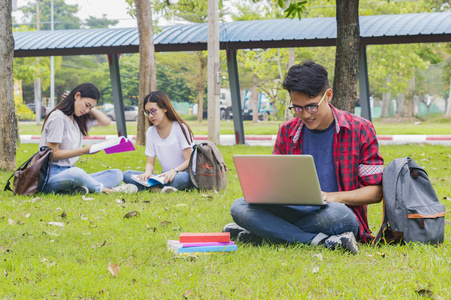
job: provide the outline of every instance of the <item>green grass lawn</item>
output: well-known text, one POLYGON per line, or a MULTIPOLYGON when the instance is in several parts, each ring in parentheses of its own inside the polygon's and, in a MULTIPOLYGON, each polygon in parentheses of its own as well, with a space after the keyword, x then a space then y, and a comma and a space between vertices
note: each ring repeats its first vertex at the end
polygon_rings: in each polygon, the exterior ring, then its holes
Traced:
MULTIPOLYGON (((329 251, 321 248, 301 245, 282 245, 266 244, 255 246, 238 243, 238 251, 234 253, 219 253, 184 256, 174 255, 166 249, 167 239, 177 239, 180 232, 219 232, 225 224, 232 221, 229 211, 233 201, 242 195, 232 160, 232 154, 271 153, 271 147, 220 146, 229 168, 227 189, 219 193, 182 192, 175 194, 156 194, 144 192, 133 195, 115 195, 91 194, 86 201, 80 196, 40 195, 36 197, 13 196, 10 192, 0 192, 0 298, 7 299, 410 299, 422 299, 418 291, 433 292, 433 299, 451 299, 451 245, 449 220, 446 226, 445 243, 440 246, 384 246, 376 248, 363 244, 358 255, 350 255, 341 251, 329 251), (110 262, 121 267, 117 277, 112 276, 108 269, 110 262), (127 219, 123 216, 131 211, 137 211, 139 216, 127 219), (53 225, 49 222, 62 222, 62 227, 53 225)), ((386 163, 397 157, 411 156, 427 170, 440 200, 450 211, 451 186, 450 147, 434 145, 380 146, 386 163)), ((138 147, 136 154, 125 153, 110 155, 102 153, 82 157, 77 165, 91 173, 108 168, 131 169, 143 168, 145 163, 144 147, 138 147)), ((369 222, 371 230, 376 232, 382 220, 381 204, 369 206, 369 222)), ((17 162, 21 163, 37 149, 35 144, 21 144, 17 152, 17 162)), ((4 183, 10 173, 0 172, 0 177, 4 183)))
MULTIPOLYGON (((451 118, 435 118, 425 121, 403 121, 392 118, 391 119, 379 120, 381 119, 374 120, 374 125, 378 135, 414 134, 429 135, 451 135, 451 118)), ((273 135, 277 134, 279 126, 284 123, 281 121, 272 121, 260 122, 255 124, 250 121, 244 121, 244 131, 245 135, 273 135)), ((40 135, 41 130, 41 126, 37 126, 35 122, 19 122, 19 134, 26 135, 40 135)), ((208 135, 207 123, 209 123, 205 119, 203 122, 187 121, 195 135, 208 135)), ((90 135, 117 135, 116 124, 105 127, 93 127, 90 132, 90 135)), ((224 135, 234 135, 234 125, 232 120, 220 121, 220 133, 224 135)), ((126 122, 128 135, 136 135, 136 122, 126 122)))

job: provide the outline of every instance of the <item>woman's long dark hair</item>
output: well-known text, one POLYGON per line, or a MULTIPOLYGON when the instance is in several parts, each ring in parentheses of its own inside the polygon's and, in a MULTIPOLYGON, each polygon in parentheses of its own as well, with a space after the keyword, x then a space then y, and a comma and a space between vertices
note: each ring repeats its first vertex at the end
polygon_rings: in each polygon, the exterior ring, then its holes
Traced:
MULTIPOLYGON (((188 143, 191 144, 193 141, 193 134, 188 124, 183 120, 179 116, 172 105, 169 98, 164 92, 160 91, 154 91, 145 97, 144 102, 144 111, 145 109, 145 105, 150 102, 157 104, 160 109, 167 109, 166 115, 170 121, 176 121, 180 123, 183 133, 188 143), (188 134, 185 129, 181 124, 185 125, 188 131, 188 134)), ((149 121, 151 126, 153 126, 152 122, 149 121)))
POLYGON ((94 84, 88 83, 83 83, 78 86, 71 91, 67 97, 63 100, 49 113, 45 119, 42 128, 43 131, 46 122, 52 112, 56 110, 61 110, 65 115, 69 116, 73 115, 74 120, 76 121, 84 137, 88 135, 87 120, 92 117, 87 114, 79 117, 74 114, 75 95, 80 91, 81 97, 93 98, 91 99, 98 100, 100 97, 100 93, 98 89, 94 84))

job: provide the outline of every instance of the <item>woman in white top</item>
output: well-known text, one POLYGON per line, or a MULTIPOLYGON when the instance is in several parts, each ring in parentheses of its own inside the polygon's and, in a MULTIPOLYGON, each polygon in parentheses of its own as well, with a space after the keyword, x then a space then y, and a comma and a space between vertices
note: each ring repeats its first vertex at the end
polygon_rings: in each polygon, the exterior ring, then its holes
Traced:
MULTIPOLYGON (((144 110, 150 122, 150 126, 146 133, 146 148, 145 153, 147 157, 147 161, 144 172, 129 170, 124 172, 124 182, 137 185, 139 190, 144 190, 146 187, 132 179, 133 175, 137 175, 138 179, 144 181, 153 176, 155 165, 155 157, 157 157, 159 162, 162 167, 162 173, 160 176, 164 178, 165 186, 161 191, 168 192, 187 189, 193 187, 188 171, 189 160, 192 152, 193 140, 193 134, 190 128, 186 122, 182 120, 175 110, 166 94, 161 91, 155 91, 147 95, 144 101, 144 110)), ((161 189, 161 185, 156 187, 161 189)))
POLYGON ((84 83, 75 88, 49 113, 44 122, 41 135, 40 143, 40 147, 47 146, 53 149, 53 157, 49 180, 45 188, 45 193, 72 194, 80 193, 83 194, 98 192, 104 192, 108 193, 116 191, 125 192, 132 192, 138 190, 133 186, 126 186, 116 187, 123 180, 122 172, 117 169, 112 169, 91 174, 87 174, 83 169, 74 166, 80 155, 89 154, 91 145, 82 147, 82 137, 87 135, 90 128, 95 125, 105 126, 110 124, 110 120, 105 114, 94 108, 100 96, 99 91, 96 86, 90 83, 84 83))

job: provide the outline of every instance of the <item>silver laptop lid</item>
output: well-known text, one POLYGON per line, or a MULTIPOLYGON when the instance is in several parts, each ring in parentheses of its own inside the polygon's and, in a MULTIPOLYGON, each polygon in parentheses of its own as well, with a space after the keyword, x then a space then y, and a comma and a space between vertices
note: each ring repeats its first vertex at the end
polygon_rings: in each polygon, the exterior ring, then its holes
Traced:
POLYGON ((234 155, 233 157, 245 201, 249 203, 258 204, 277 204, 300 205, 325 205, 321 195, 321 191, 312 155, 234 155))

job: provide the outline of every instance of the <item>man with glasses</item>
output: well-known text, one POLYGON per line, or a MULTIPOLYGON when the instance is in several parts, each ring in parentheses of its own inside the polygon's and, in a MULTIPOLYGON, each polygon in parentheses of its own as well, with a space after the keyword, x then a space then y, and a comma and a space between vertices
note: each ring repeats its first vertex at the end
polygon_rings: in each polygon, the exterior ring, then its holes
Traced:
MULTIPOLYGON (((291 155, 308 154, 313 156, 321 187, 323 200, 328 204, 325 208, 297 206, 249 204, 242 198, 235 201, 231 209, 231 214, 235 222, 225 226, 223 231, 230 232, 231 236, 242 242, 250 241, 258 242, 264 239, 274 242, 289 243, 303 243, 313 245, 321 245, 331 249, 342 248, 355 254, 359 252, 356 239, 368 243, 372 238, 367 219, 367 205, 382 201, 382 183, 383 160, 379 152, 375 130, 371 122, 345 111, 339 110, 330 103, 334 94, 329 85, 327 72, 324 67, 311 61, 306 61, 290 68, 283 82, 283 88, 289 92, 291 100, 290 110, 295 114, 294 118, 281 126, 272 154, 286 154, 291 155)), ((302 190, 298 194, 302 198, 302 190)))

